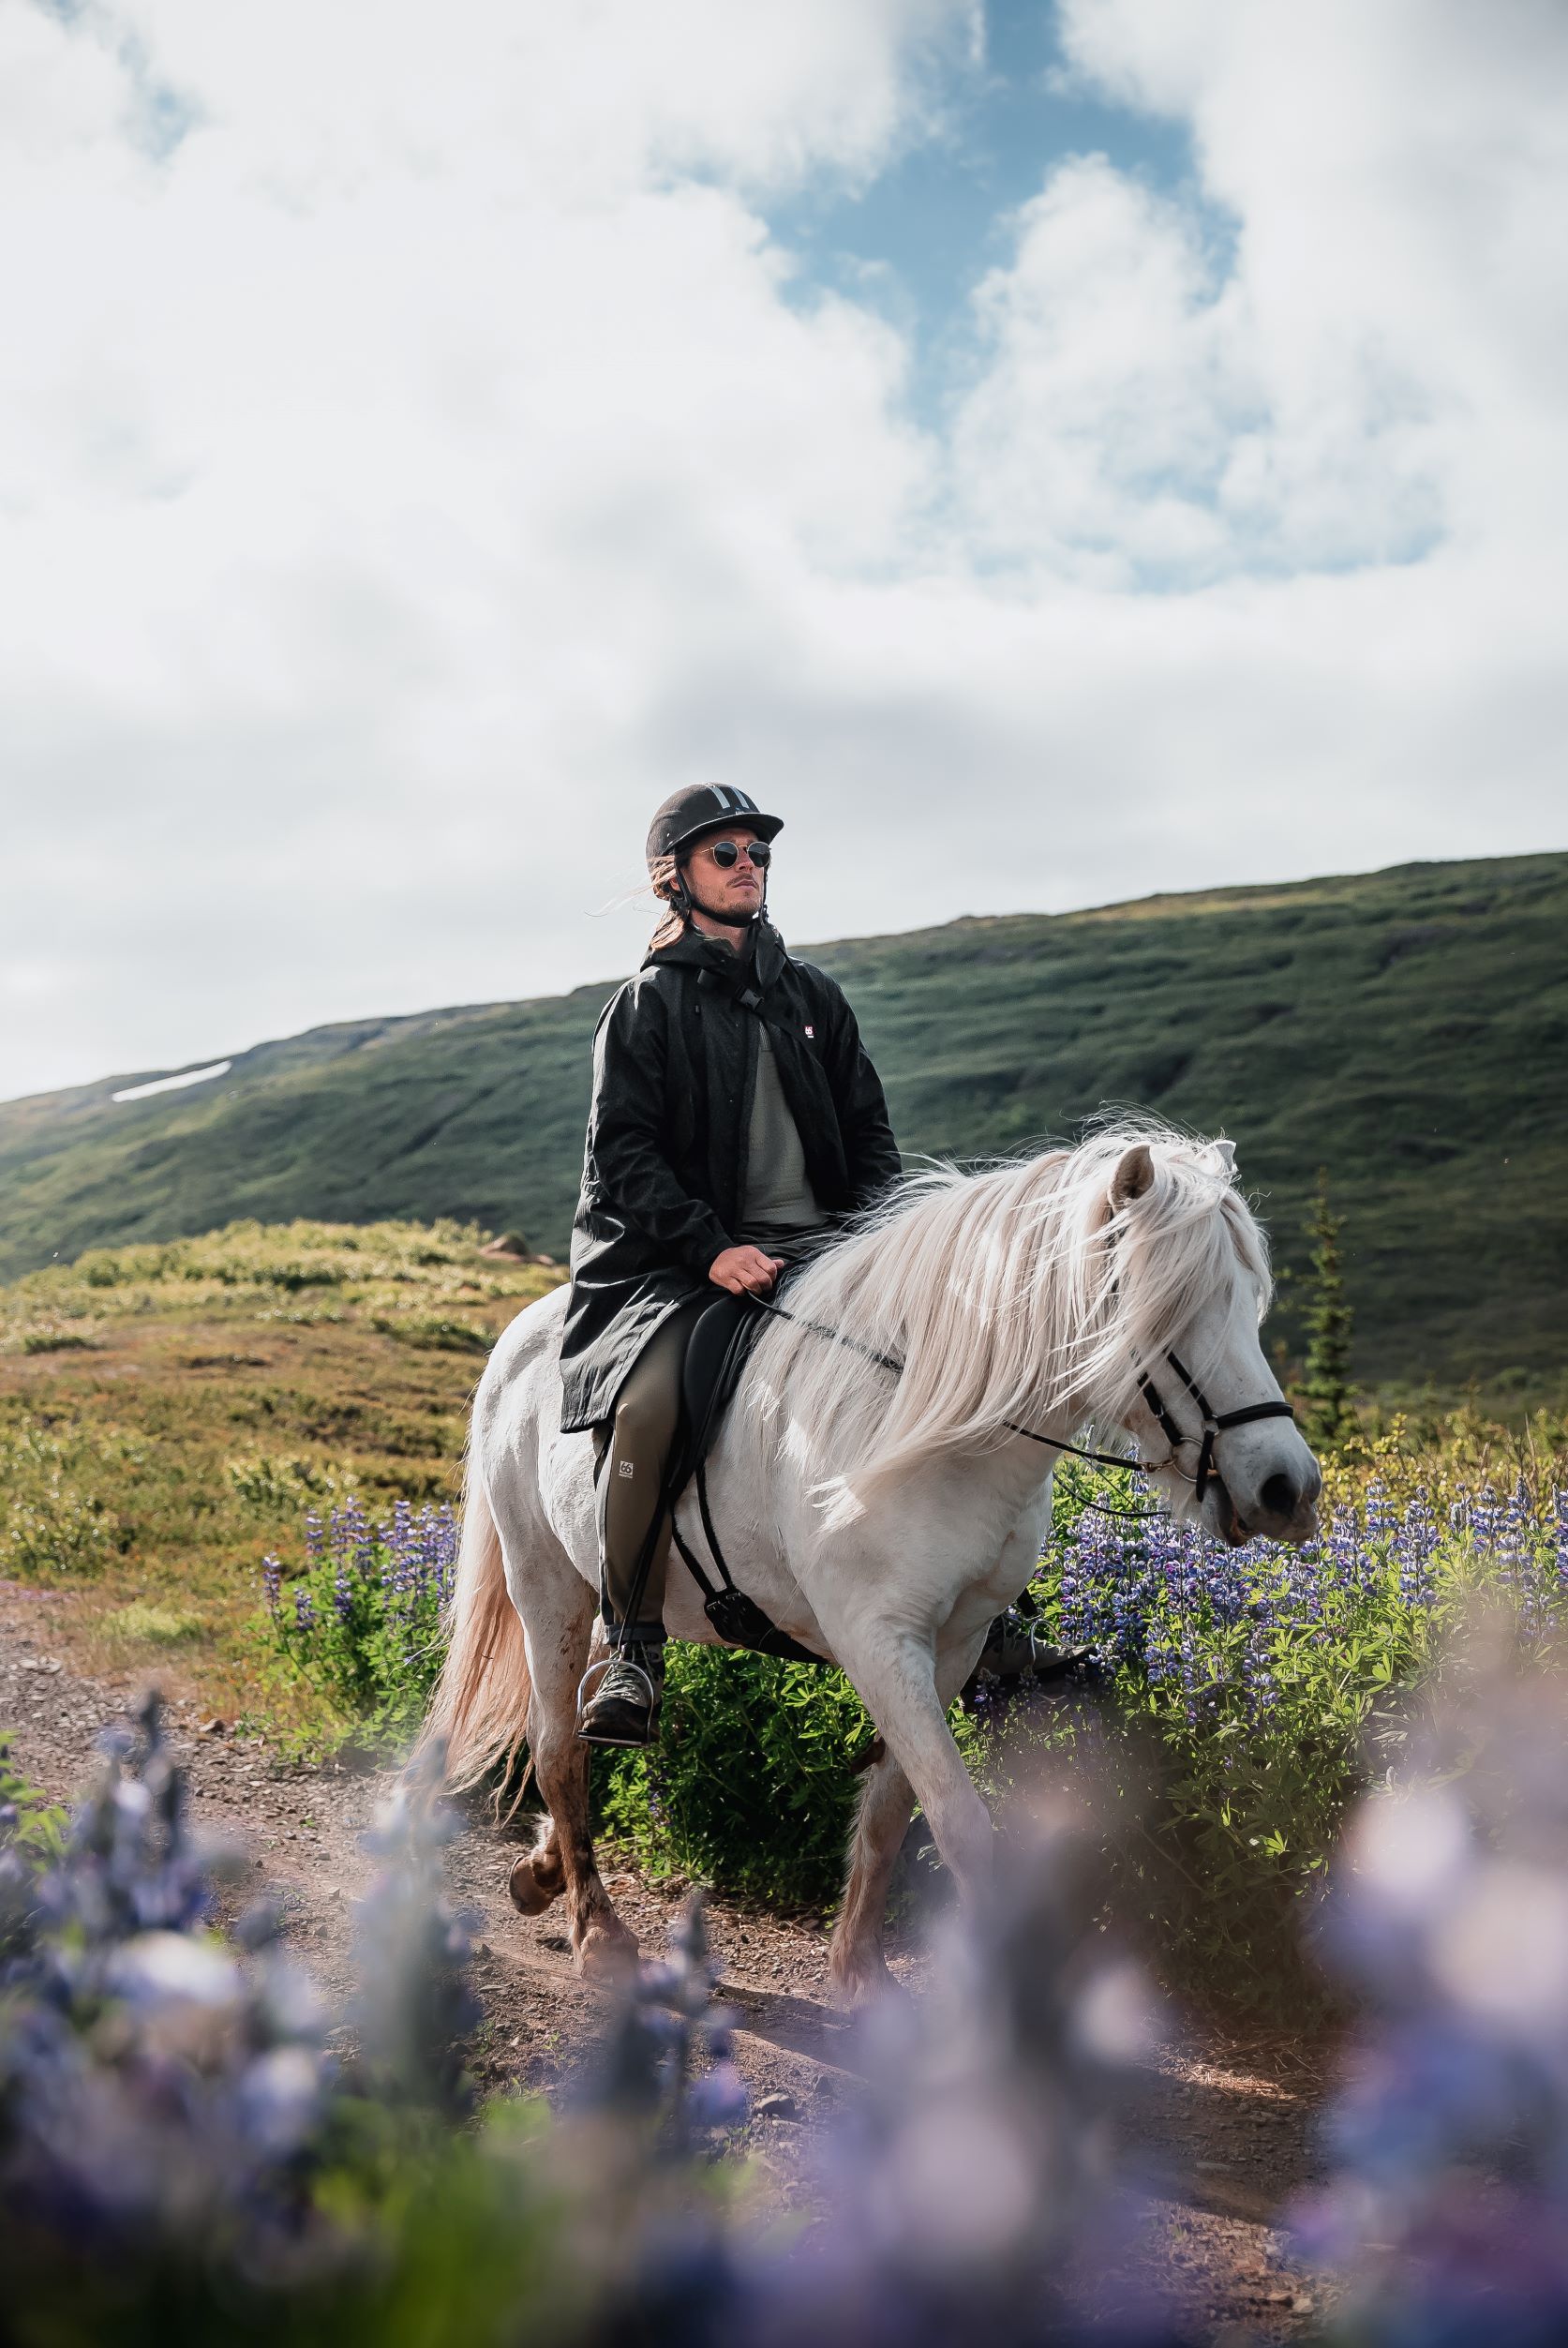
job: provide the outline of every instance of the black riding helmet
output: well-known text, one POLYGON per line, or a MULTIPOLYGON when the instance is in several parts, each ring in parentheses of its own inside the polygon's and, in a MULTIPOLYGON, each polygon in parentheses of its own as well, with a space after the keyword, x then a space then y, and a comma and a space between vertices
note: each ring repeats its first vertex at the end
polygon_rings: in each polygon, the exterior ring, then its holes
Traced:
POLYGON ((749 830, 769 843, 783 828, 783 819, 762 813, 748 794, 730 785, 707 784, 689 786, 671 794, 657 810, 647 836, 646 856, 650 873, 665 855, 681 855, 706 834, 733 825, 749 830))

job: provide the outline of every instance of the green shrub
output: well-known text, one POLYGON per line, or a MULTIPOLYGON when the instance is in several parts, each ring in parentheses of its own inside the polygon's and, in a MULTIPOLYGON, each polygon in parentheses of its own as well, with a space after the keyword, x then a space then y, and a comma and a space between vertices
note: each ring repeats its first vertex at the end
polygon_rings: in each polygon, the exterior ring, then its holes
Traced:
MULTIPOLYGON (((0 1847, 17 1851, 31 1869, 40 1869, 57 1860, 64 1847, 65 1813, 22 1777, 14 1765, 6 1738, 0 1734, 0 1847)), ((0 1902, 0 1956, 5 1953, 5 1924, 3 1906, 0 1902)))
POLYGON ((370 1324, 376 1330, 416 1348, 487 1354, 494 1341, 494 1333, 451 1318, 438 1317, 401 1318, 375 1313, 370 1324))
MULTIPOLYGON (((1106 1679, 1096 1760, 1143 1819, 1118 1860, 1126 1907, 1149 1916, 1164 1963, 1244 2002, 1277 2005, 1300 1996, 1313 1978, 1303 1951, 1346 1814, 1371 1776, 1399 1756, 1408 1711, 1477 1592, 1510 1612, 1526 1650, 1560 1652, 1568 1634, 1568 1488, 1517 1474, 1510 1490, 1446 1475, 1435 1493, 1400 1453, 1398 1434, 1374 1443, 1361 1469, 1331 1472, 1321 1537, 1299 1549, 1260 1540, 1232 1550, 1167 1518, 1106 1515, 1087 1503, 1137 1509, 1130 1478, 1090 1479, 1074 1463, 1059 1477, 1055 1523, 1036 1586, 1047 1629, 1065 1643, 1087 1642, 1106 1679)), ((1078 1728, 1025 1711, 1012 1722, 1024 1745, 1058 1745, 1078 1728)))
POLYGON ((138 1599, 107 1614, 102 1621, 103 1635, 117 1642, 143 1642, 162 1647, 184 1644, 202 1638, 206 1626, 200 1614, 138 1599))
POLYGON ((297 1458, 281 1458, 261 1454, 228 1461, 225 1468, 226 1478, 237 1496, 253 1508, 276 1516, 299 1505, 303 1499, 328 1489, 329 1474, 308 1459, 297 1458))
POLYGON ((122 1528, 97 1488, 102 1460, 100 1448, 81 1436, 59 1437, 34 1424, 0 1428, 0 1575, 21 1579, 89 1577, 97 1574, 121 1546, 122 1528))
POLYGON ((441 1666, 441 1612, 450 1590, 456 1551, 457 1525, 451 1507, 396 1503, 388 1518, 373 1525, 358 1500, 352 1498, 323 1518, 306 1516, 305 1569, 287 1581, 279 1560, 270 1556, 263 1562, 263 1582, 275 1653, 316 1686, 343 1726, 363 1726, 376 1741, 403 1739, 418 1727, 441 1666))
POLYGON ((851 1771, 874 1732, 863 1706, 841 1672, 743 1653, 674 1643, 669 1649, 662 1741, 656 1751, 616 1753, 598 1787, 602 1822, 655 1869, 672 1870, 784 1907, 822 1908, 839 1890, 858 1781, 851 1771))

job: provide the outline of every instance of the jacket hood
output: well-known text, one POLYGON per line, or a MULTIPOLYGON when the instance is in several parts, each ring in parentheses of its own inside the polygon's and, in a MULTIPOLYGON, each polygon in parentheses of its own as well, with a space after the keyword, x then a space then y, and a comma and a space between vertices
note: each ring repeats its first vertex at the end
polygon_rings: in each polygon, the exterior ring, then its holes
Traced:
POLYGON ((743 960, 719 942, 690 927, 669 945, 650 952, 644 958, 643 968, 673 965, 710 970, 732 985, 742 983, 748 973, 763 990, 772 985, 787 962, 787 950, 780 935, 765 914, 754 926, 753 953, 743 960))

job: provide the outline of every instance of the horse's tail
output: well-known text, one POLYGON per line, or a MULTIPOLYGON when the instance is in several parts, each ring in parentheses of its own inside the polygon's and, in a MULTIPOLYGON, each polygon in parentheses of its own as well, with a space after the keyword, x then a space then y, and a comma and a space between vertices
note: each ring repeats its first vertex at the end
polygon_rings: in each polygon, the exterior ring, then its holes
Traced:
MULTIPOLYGON (((466 1469, 463 1522, 454 1589, 448 1610, 448 1648, 421 1738, 422 1746, 443 1742, 447 1786, 455 1791, 471 1787, 496 1771, 504 1789, 525 1742, 531 1686, 522 1624, 507 1588, 500 1539, 471 1449, 466 1469)), ((521 1801, 527 1772, 511 1806, 521 1801)))

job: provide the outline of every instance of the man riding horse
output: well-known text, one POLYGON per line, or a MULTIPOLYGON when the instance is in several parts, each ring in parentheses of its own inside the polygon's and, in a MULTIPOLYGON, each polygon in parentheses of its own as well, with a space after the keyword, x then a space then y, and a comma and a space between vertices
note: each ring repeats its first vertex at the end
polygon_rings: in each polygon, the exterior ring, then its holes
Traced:
POLYGON ((671 1533, 661 1489, 679 1415, 682 1358, 692 1325, 717 1289, 761 1294, 839 1218, 871 1203, 901 1172, 883 1092, 841 990, 823 974, 791 957, 766 915, 766 874, 781 822, 735 788, 702 785, 674 793, 656 812, 646 844, 650 884, 666 907, 642 967, 608 1004, 595 1038, 593 1094, 571 1254, 572 1290, 562 1340, 563 1432, 592 1428, 596 1435, 603 1608, 613 1656, 580 1712, 578 1735, 594 1743, 643 1745, 655 1735, 663 1685, 664 1597, 671 1533))
MULTIPOLYGON (((561 1345, 562 1432, 594 1432, 603 1605, 611 1657, 579 1711, 577 1735, 591 1744, 642 1746, 656 1737, 664 1681, 664 1601, 671 1533, 663 1485, 680 1418, 682 1361, 693 1324, 718 1290, 764 1295, 846 1218, 874 1203, 902 1168, 881 1084, 842 990, 825 974, 790 954, 767 915, 767 876, 781 821, 732 786, 702 785, 674 792, 656 812, 646 844, 650 885, 666 908, 641 968, 607 1004, 595 1037, 592 1099, 571 1253, 572 1284, 561 1345)), ((1003 1620, 987 1646, 988 1664, 1021 1668, 1031 1653, 1027 1627, 1003 1620)))

